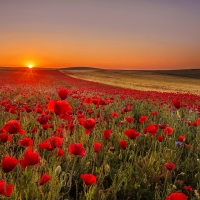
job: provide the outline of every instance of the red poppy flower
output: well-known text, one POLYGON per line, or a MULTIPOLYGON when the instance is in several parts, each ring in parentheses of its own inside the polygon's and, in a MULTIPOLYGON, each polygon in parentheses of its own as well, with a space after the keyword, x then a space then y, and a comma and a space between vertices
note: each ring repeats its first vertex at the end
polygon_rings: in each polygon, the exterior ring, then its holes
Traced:
POLYGON ((69 90, 67 89, 63 89, 65 88, 58 90, 58 94, 61 100, 65 100, 68 96, 69 90))
POLYGON ((9 184, 11 185, 6 185, 6 187, 3 193, 2 194, 2 195, 7 197, 11 196, 12 192, 13 192, 14 186, 13 184, 9 184))
POLYGON ((83 180, 86 185, 91 185, 96 183, 96 177, 92 174, 81 174, 80 176, 83 180))
POLYGON ((41 158, 38 152, 34 152, 32 148, 28 148, 24 153, 24 158, 19 161, 22 168, 26 168, 28 166, 35 165, 39 163, 40 163, 41 159, 41 158))
POLYGON ((85 154, 85 150, 82 146, 82 143, 78 143, 74 144, 70 144, 68 147, 68 151, 70 152, 70 155, 77 155, 84 156, 85 154))
POLYGON ((127 108, 123 108, 120 112, 122 114, 126 112, 128 112, 132 110, 132 108, 130 107, 125 107, 127 108))
POLYGON ((92 101, 92 103, 96 105, 99 104, 100 99, 98 98, 93 98, 92 101))
POLYGON ((52 147, 49 139, 44 140, 43 142, 39 144, 39 149, 43 149, 41 150, 45 149, 49 151, 52 151, 53 149, 53 147, 52 147))
POLYGON ((53 124, 50 124, 46 123, 48 124, 43 124, 42 127, 43 130, 48 130, 49 128, 53 128, 54 127, 53 124))
POLYGON ((131 139, 136 139, 140 134, 140 133, 133 129, 129 129, 124 132, 126 136, 130 138, 131 139))
POLYGON ((162 142, 164 138, 162 137, 164 136, 158 136, 157 138, 159 142, 162 142))
POLYGON ((148 129, 146 128, 144 128, 143 131, 144 134, 147 134, 148 133, 148 129))
POLYGON ((54 151, 55 155, 60 157, 64 156, 64 151, 60 148, 56 148, 54 151))
POLYGON ((96 142, 94 144, 94 150, 95 152, 99 152, 102 146, 100 143, 96 142))
POLYGON ((143 123, 147 121, 148 119, 148 117, 146 116, 140 116, 139 121, 141 123, 143 123))
POLYGON ((12 139, 12 136, 11 135, 6 133, 2 133, 1 135, 0 133, 0 140, 4 143, 8 141, 10 141, 11 143, 12 139))
POLYGON ((44 173, 40 179, 40 185, 42 185, 49 181, 51 177, 49 176, 51 175, 45 174, 44 173))
POLYGON ((25 108, 27 113, 33 112, 32 111, 32 109, 30 107, 26 106, 25 108))
POLYGON ((160 129, 164 129, 168 127, 168 124, 158 124, 158 126, 160 129))
POLYGON ((193 190, 191 186, 186 186, 185 184, 184 189, 188 191, 188 192, 192 192, 192 190, 193 190))
POLYGON ((34 126, 31 131, 31 133, 35 133, 37 130, 36 126, 35 128, 34 126))
POLYGON ((173 100, 172 102, 175 108, 177 109, 181 108, 181 104, 180 100, 173 100))
POLYGON ((121 140, 119 143, 119 144, 122 149, 126 149, 127 147, 127 145, 126 140, 121 140))
POLYGON ((189 120, 187 123, 188 126, 191 126, 191 122, 189 120))
POLYGON ((152 124, 147 127, 148 132, 152 134, 153 135, 155 135, 157 133, 158 127, 157 125, 152 124))
POLYGON ((120 115, 116 112, 111 112, 110 115, 112 118, 118 117, 120 115))
POLYGON ((165 128, 163 131, 165 132, 163 133, 169 136, 171 136, 173 132, 173 129, 170 127, 165 128))
MULTIPOLYGON (((59 138, 64 138, 64 128, 56 128, 56 130, 51 134, 54 136, 61 137, 59 138)), ((66 130, 68 130, 68 126, 69 122, 66 126, 66 130)))
POLYGON ((158 114, 157 111, 155 111, 151 112, 152 117, 153 116, 156 116, 158 114))
POLYGON ((85 104, 92 104, 93 103, 93 99, 89 97, 87 97, 84 101, 85 104))
POLYGON ((49 118, 47 115, 42 115, 37 117, 37 121, 42 125, 46 124, 48 122, 49 118))
POLYGON ((71 113, 72 108, 70 104, 66 101, 62 100, 55 101, 57 100, 51 100, 48 104, 47 106, 49 110, 53 112, 61 118, 63 118, 64 117, 70 113, 71 113))
POLYGON ((78 118, 78 119, 83 118, 84 118, 85 114, 84 111, 80 110, 79 109, 76 113, 76 114, 78 118))
POLYGON ((41 107, 40 109, 39 107, 35 109, 36 114, 37 113, 41 113, 39 114, 43 113, 43 111, 41 107))
POLYGON ((6 186, 6 182, 4 180, 0 180, 0 194, 7 197, 11 196, 11 195, 13 191, 14 185, 13 184, 7 185, 6 186))
POLYGON ((21 129, 21 125, 20 125, 19 121, 15 120, 11 120, 5 124, 3 128, 4 131, 9 133, 11 134, 15 134, 19 133, 22 134, 26 134, 25 130, 21 129))
POLYGON ((8 156, 4 156, 1 163, 3 171, 5 172, 9 172, 13 170, 17 164, 18 162, 18 160, 16 158, 8 156))
POLYGON ((197 122, 195 121, 196 122, 192 122, 191 125, 195 127, 197 126, 197 122))
POLYGON ((104 134, 103 132, 104 136, 104 137, 106 140, 110 138, 112 131, 113 130, 106 130, 108 129, 104 130, 104 134))
POLYGON ((25 159, 23 158, 19 160, 20 166, 24 169, 28 166, 25 159))
POLYGON ((63 139, 59 137, 56 136, 52 136, 54 137, 49 138, 50 143, 53 148, 60 147, 61 147, 63 143, 63 139))
POLYGON ((125 120, 129 123, 134 122, 134 118, 127 116, 125 116, 125 120))
POLYGON ((87 119, 81 118, 79 121, 79 122, 86 130, 86 134, 88 134, 92 131, 96 124, 96 121, 95 120, 91 118, 87 119))
POLYGON ((6 185, 6 182, 4 180, 0 180, 0 194, 2 194, 2 192, 3 192, 6 185))
POLYGON ((28 148, 24 154, 24 159, 25 159, 27 164, 29 165, 27 166, 34 165, 40 163, 41 159, 39 154, 38 152, 34 152, 32 148, 28 148))
POLYGON ((173 163, 167 163, 163 166, 170 171, 175 169, 175 164, 173 163))
POLYGON ((200 125, 200 118, 197 119, 197 124, 200 125))
POLYGON ((178 136, 178 140, 181 142, 185 141, 186 137, 184 136, 178 136))
POLYGON ((33 140, 30 138, 22 138, 22 140, 19 140, 18 143, 20 146, 33 146, 33 140))
POLYGON ((175 193, 171 193, 168 197, 167 195, 166 200, 188 200, 188 197, 184 194, 180 192, 173 192, 175 193))

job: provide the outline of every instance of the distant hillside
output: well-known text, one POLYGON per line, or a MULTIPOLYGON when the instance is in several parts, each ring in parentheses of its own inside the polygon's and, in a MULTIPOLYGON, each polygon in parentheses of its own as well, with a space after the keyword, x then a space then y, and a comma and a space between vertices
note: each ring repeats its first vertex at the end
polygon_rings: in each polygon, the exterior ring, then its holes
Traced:
POLYGON ((101 68, 89 67, 70 67, 66 68, 60 68, 60 70, 103 70, 101 68))
POLYGON ((69 67, 67 68, 61 68, 58 70, 67 70, 71 71, 76 70, 87 71, 92 70, 105 71, 103 72, 109 71, 113 73, 117 72, 126 73, 126 72, 129 73, 133 72, 138 73, 142 73, 146 72, 155 73, 166 75, 180 76, 183 77, 197 78, 200 79, 200 69, 190 69, 172 70, 122 70, 108 69, 104 69, 92 67, 69 67))
POLYGON ((153 71, 153 72, 161 74, 171 75, 176 76, 188 77, 192 78, 196 78, 200 79, 200 69, 186 69, 182 70, 157 70, 153 71))

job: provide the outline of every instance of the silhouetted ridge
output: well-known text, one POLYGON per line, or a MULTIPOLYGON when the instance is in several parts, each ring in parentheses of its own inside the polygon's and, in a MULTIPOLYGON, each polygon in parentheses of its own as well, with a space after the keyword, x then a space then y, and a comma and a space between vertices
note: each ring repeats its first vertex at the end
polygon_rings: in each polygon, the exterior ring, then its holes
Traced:
POLYGON ((60 68, 63 70, 101 70, 101 68, 89 67, 70 67, 66 68, 60 68))

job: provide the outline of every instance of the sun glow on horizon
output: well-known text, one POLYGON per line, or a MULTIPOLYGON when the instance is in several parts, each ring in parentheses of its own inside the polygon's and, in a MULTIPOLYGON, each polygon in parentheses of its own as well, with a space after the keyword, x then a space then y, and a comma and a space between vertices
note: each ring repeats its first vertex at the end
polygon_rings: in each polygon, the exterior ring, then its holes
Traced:
POLYGON ((29 69, 33 68, 33 65, 29 64, 28 67, 29 69))

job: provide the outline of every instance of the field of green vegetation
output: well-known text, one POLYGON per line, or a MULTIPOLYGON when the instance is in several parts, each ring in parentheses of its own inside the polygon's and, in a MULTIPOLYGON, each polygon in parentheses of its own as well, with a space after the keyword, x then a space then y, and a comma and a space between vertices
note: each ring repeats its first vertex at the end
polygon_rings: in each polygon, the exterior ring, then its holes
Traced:
MULTIPOLYGON (((106 73, 106 76, 119 76, 121 83, 149 76, 139 87, 144 89, 146 84, 150 86, 146 91, 119 87, 75 78, 66 75, 57 70, 45 70, 26 69, 22 70, 1 70, 0 77, 0 150, 1 154, 0 179, 0 199, 17 200, 144 200, 200 200, 200 96, 186 92, 184 88, 168 87, 167 75, 165 80, 166 92, 151 91, 154 85, 150 85, 151 80, 159 88, 153 88, 158 91, 161 84, 155 81, 163 82, 163 79, 151 74, 142 75, 125 72, 120 76, 119 72, 106 73)), ((84 73, 80 72, 80 76, 90 76, 91 80, 97 77, 106 83, 112 83, 113 78, 105 77, 105 73, 99 72, 92 72, 84 73)), ((69 72, 74 76, 78 76, 76 72, 69 72)))

